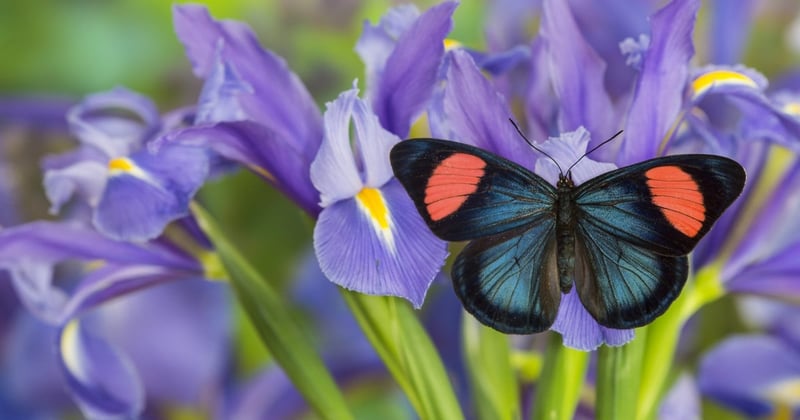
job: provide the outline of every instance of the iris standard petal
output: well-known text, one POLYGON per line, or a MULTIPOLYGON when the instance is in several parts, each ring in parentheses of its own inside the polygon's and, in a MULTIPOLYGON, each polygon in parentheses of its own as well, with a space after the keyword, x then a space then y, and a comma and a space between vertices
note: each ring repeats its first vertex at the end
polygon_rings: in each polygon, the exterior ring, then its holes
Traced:
POLYGON ((509 119, 512 114, 505 100, 496 91, 491 84, 482 74, 467 52, 459 50, 452 51, 444 89, 440 94, 441 107, 443 120, 437 121, 431 118, 432 130, 434 135, 474 145, 493 152, 527 167, 532 167, 536 154, 519 134, 515 130, 509 119))
POLYGON ((735 64, 740 62, 750 34, 750 29, 754 16, 754 12, 757 2, 753 0, 714 0, 706 7, 709 13, 710 43, 708 62, 719 64, 735 64))
POLYGON ((699 0, 673 0, 653 15, 651 21, 650 47, 643 58, 642 68, 630 107, 619 154, 616 163, 622 167, 657 156, 659 148, 677 120, 683 104, 683 93, 687 82, 689 61, 694 54, 692 39, 693 29, 700 4, 699 0))
POLYGON ((452 15, 458 3, 452 2, 444 2, 431 8, 420 16, 415 22, 398 40, 392 52, 387 59, 379 80, 375 95, 371 100, 371 104, 383 127, 401 137, 406 137, 412 122, 423 110, 430 98, 444 51, 444 40, 452 26, 452 15))
POLYGON ((243 92, 237 96, 238 102, 248 119, 264 125, 276 132, 280 141, 303 152, 309 162, 313 157, 322 138, 322 122, 320 113, 315 102, 298 77, 290 71, 284 60, 260 46, 253 32, 247 25, 232 21, 219 21, 212 18, 204 6, 194 5, 175 5, 173 9, 174 26, 179 39, 183 43, 196 75, 204 79, 209 78, 214 70, 215 60, 218 56, 245 83, 252 88, 252 92, 243 92))
POLYGON ((549 73, 556 98, 560 102, 559 131, 572 131, 583 125, 595 136, 593 144, 599 143, 603 137, 612 135, 616 130, 620 119, 615 113, 615 109, 604 87, 606 64, 585 40, 570 11, 568 2, 557 0, 544 0, 540 33, 546 53, 549 73))
POLYGON ((160 148, 155 155, 144 149, 136 153, 129 158, 119 158, 112 160, 109 164, 110 177, 93 217, 93 223, 100 231, 112 238, 131 241, 144 241, 154 238, 160 234, 168 223, 187 214, 189 201, 205 180, 208 173, 208 156, 206 150, 198 147, 170 144, 160 148))
MULTIPOLYGON (((336 100, 327 104, 327 109, 324 115, 325 125, 325 136, 316 157, 310 166, 310 174, 312 182, 320 194, 320 206, 326 207, 340 200, 351 198, 359 192, 364 184, 359 172, 359 167, 351 147, 350 124, 356 102, 360 101, 356 88, 341 93, 336 100)), ((374 139, 365 139, 365 143, 374 139)))
POLYGON ((428 288, 443 264, 447 253, 445 244, 431 233, 417 212, 412 202, 398 181, 392 180, 379 189, 366 188, 354 198, 336 202, 322 211, 314 231, 314 247, 322 270, 328 279, 345 288, 368 294, 400 296, 409 300, 417 308, 421 306, 428 288))
POLYGON ((391 148, 401 140, 398 136, 384 129, 377 117, 369 108, 366 102, 356 98, 352 112, 352 118, 356 134, 357 147, 359 151, 363 168, 364 185, 371 187, 379 187, 383 185, 393 177, 392 169, 389 158, 391 148))
POLYGON ((156 107, 150 99, 120 86, 109 91, 87 96, 81 103, 70 109, 67 116, 71 132, 84 144, 90 145, 102 151, 109 157, 126 156, 141 147, 147 138, 156 133, 160 128, 160 118, 156 107))
POLYGON ((383 15, 377 25, 372 25, 368 21, 364 22, 361 35, 355 45, 355 51, 360 57, 365 66, 366 82, 366 98, 374 98, 388 59, 392 53, 398 40, 414 23, 421 13, 413 4, 403 4, 392 8, 383 15))
POLYGON ((145 398, 143 386, 131 362, 128 358, 102 339, 86 331, 77 319, 64 326, 60 333, 57 345, 60 365, 69 391, 87 418, 136 418, 142 413, 145 398))

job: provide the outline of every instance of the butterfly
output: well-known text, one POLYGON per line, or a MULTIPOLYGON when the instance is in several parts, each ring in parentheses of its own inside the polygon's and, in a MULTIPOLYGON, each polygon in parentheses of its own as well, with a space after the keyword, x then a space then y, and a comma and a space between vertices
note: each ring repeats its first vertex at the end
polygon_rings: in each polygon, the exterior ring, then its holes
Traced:
POLYGON ((561 172, 556 186, 516 163, 476 147, 447 140, 425 138, 400 141, 389 154, 393 170, 432 232, 446 241, 470 241, 454 261, 451 274, 455 290, 466 310, 481 322, 503 333, 528 334, 547 330, 555 321, 562 296, 575 287, 581 303, 599 324, 610 328, 625 329, 646 325, 663 313, 679 294, 688 276, 688 254, 742 191, 746 172, 736 161, 721 156, 694 154, 660 157, 610 171, 575 186, 570 169, 561 172))

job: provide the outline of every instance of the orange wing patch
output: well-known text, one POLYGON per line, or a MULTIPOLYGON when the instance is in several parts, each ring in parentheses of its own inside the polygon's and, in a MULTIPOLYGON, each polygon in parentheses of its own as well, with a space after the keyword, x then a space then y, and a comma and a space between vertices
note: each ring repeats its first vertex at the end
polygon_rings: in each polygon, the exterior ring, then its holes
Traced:
POLYGON ((432 221, 438 221, 456 212, 468 198, 472 194, 478 189, 478 184, 485 172, 486 163, 477 156, 461 153, 455 153, 445 159, 436 167, 428 180, 426 188, 424 201, 429 215, 432 221))
POLYGON ((687 172, 676 166, 661 166, 649 170, 645 173, 647 185, 652 195, 652 203, 660 208, 667 221, 676 229, 688 237, 692 238, 697 235, 702 228, 706 218, 706 209, 703 196, 696 181, 687 172))

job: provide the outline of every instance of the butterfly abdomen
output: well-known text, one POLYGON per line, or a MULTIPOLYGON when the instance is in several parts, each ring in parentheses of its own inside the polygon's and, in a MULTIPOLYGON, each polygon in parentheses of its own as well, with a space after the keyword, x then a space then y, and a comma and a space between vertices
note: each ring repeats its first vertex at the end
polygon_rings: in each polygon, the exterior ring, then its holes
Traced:
POLYGON ((560 290, 565 294, 571 290, 574 276, 575 258, 575 236, 574 232, 576 219, 576 208, 573 191, 574 191, 574 185, 570 179, 562 175, 558 181, 557 196, 554 204, 556 220, 556 241, 557 263, 560 290))

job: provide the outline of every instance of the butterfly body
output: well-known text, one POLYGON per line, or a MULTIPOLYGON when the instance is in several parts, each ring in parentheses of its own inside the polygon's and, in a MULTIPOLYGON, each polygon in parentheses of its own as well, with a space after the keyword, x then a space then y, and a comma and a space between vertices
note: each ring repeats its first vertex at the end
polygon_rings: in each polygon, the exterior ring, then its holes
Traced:
POLYGON ((602 174, 576 186, 569 171, 560 175, 556 187, 522 166, 473 146, 439 139, 417 139, 396 144, 390 155, 395 174, 433 232, 446 241, 470 241, 454 261, 452 273, 455 291, 468 311, 485 324, 505 333, 531 333, 546 330, 555 320, 562 296, 576 287, 580 301, 599 324, 613 328, 631 328, 646 324, 662 313, 677 296, 689 275, 687 255, 743 189, 745 174, 740 165, 727 158, 710 155, 682 155, 657 158, 602 174))

